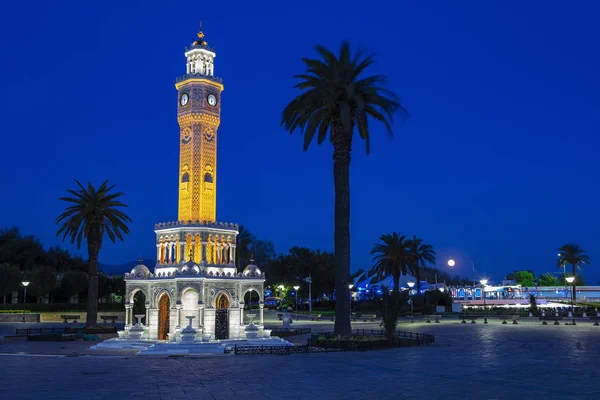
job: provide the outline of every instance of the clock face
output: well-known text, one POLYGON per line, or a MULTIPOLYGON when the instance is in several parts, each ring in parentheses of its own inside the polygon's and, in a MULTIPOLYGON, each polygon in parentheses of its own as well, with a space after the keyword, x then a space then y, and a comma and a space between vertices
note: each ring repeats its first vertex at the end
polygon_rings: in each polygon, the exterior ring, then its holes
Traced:
POLYGON ((217 103, 217 99, 215 95, 211 94, 209 96, 208 94, 207 100, 209 105, 215 107, 217 103))
POLYGON ((187 93, 183 93, 180 98, 180 102, 181 106, 186 106, 188 104, 189 98, 188 94, 187 93))

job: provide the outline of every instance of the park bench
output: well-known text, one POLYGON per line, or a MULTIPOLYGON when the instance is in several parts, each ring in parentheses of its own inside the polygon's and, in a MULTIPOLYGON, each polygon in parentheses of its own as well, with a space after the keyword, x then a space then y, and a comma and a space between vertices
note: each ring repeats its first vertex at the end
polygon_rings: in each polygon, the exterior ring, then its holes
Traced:
POLYGON ((460 314, 458 319, 462 319, 462 322, 460 322, 464 324, 466 323, 465 319, 471 319, 471 324, 475 324, 476 322, 475 320, 483 316, 478 315, 464 314, 460 314))
POLYGON ((77 323, 77 319, 81 319, 80 315, 60 315, 60 318, 64 320, 64 323, 68 323, 68 320, 73 320, 73 323, 77 323))
POLYGON ((361 316, 360 318, 364 321, 362 322, 367 322, 367 320, 370 320, 370 322, 374 322, 375 318, 376 318, 376 314, 372 313, 370 314, 361 314, 361 316))
POLYGON ((426 320, 426 323, 431 323, 432 318, 435 322, 435 323, 439 323, 440 322, 439 320, 441 317, 441 315, 424 315, 424 319, 426 320))
POLYGON ((110 315, 104 315, 99 317, 104 320, 104 323, 107 323, 108 320, 111 320, 111 323, 115 323, 118 318, 118 316, 110 315))
POLYGON ((311 314, 310 316, 310 320, 313 321, 320 320, 322 316, 321 314, 311 314))
POLYGON ((554 321, 554 325, 560 325, 559 320, 562 320, 562 316, 550 315, 546 315, 544 316, 540 316, 539 319, 543 321, 542 325, 547 325, 547 322, 545 322, 549 320, 551 321, 553 320, 554 321))
POLYGON ((507 323, 506 319, 512 319, 513 322, 511 323, 516 324, 518 324, 518 322, 516 321, 520 320, 521 316, 519 315, 511 315, 507 318, 505 317, 503 320, 502 324, 507 324, 507 323))

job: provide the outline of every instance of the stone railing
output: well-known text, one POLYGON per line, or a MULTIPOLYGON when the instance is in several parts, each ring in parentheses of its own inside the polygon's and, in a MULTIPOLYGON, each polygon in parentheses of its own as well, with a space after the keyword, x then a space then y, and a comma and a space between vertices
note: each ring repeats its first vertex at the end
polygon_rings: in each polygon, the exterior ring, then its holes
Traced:
POLYGON ((196 44, 189 47, 186 47, 185 50, 187 52, 193 49, 204 49, 209 51, 213 53, 215 53, 215 49, 205 45, 196 44))
POLYGON ((143 274, 137 274, 125 273, 125 280, 167 279, 191 277, 219 278, 242 279, 265 279, 265 273, 257 274, 249 274, 245 275, 240 272, 236 273, 228 272, 207 272, 203 269, 199 271, 192 269, 186 271, 160 272, 153 274, 151 273, 147 275, 143 274))
POLYGON ((190 221, 176 221, 160 223, 155 224, 155 229, 162 229, 174 227, 208 227, 212 228, 233 229, 238 230, 238 224, 223 222, 218 222, 200 221, 198 220, 194 221, 188 220, 190 221))
POLYGON ((199 73, 190 73, 177 77, 176 79, 176 83, 178 83, 184 81, 188 79, 195 78, 206 79, 214 82, 219 84, 223 84, 223 80, 220 78, 215 76, 207 75, 199 73))

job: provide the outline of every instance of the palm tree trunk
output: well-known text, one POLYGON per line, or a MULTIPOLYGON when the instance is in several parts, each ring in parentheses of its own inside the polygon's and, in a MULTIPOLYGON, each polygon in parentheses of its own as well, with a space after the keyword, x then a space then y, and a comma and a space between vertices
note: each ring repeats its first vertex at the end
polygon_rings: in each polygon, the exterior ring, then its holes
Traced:
POLYGON ((350 198, 349 175, 351 144, 351 135, 342 135, 343 128, 339 122, 335 127, 335 132, 332 132, 334 149, 333 157, 334 163, 334 188, 335 192, 334 231, 335 275, 336 297, 334 333, 338 335, 347 335, 351 334, 350 315, 349 285, 350 277, 350 198))
POLYGON ((415 266, 415 272, 416 284, 417 294, 420 294, 421 284, 420 285, 421 277, 421 272, 418 264, 416 265, 415 266))
POLYGON ((573 282, 572 288, 572 292, 573 304, 577 303, 576 302, 576 266, 574 263, 572 266, 572 271, 574 279, 573 282))
POLYGON ((88 289, 87 304, 86 327, 96 325, 97 320, 98 298, 98 256, 100 244, 99 242, 100 238, 100 234, 98 233, 88 235, 88 253, 89 257, 88 272, 88 289))
POLYGON ((394 291, 395 293, 399 293, 399 289, 400 285, 399 283, 400 277, 400 272, 399 268, 396 268, 394 271, 393 281, 394 283, 394 291))

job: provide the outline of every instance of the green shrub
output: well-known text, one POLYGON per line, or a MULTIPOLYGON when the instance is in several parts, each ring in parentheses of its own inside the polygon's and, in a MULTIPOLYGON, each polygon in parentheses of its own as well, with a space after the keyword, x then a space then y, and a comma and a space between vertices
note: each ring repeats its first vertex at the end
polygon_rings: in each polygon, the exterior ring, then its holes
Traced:
POLYGON ((27 313, 31 313, 31 311, 29 310, 25 310, 11 309, 9 310, 0 310, 0 314, 18 314, 27 313))
POLYGON ((76 338, 73 336, 64 336, 60 334, 47 334, 43 335, 36 335, 28 336, 28 341, 54 342, 74 341, 76 338))

